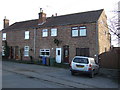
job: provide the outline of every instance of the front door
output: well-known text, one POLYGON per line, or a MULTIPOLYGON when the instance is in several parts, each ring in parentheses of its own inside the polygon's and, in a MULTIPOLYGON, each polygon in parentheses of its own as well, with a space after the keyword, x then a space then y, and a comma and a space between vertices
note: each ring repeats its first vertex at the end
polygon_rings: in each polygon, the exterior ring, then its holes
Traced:
POLYGON ((14 54, 12 45, 10 48, 10 59, 13 59, 14 54))
POLYGON ((15 46, 15 59, 18 60, 19 58, 19 47, 17 46, 15 46))
POLYGON ((61 63, 61 48, 56 48, 56 61, 57 63, 61 63))
POLYGON ((63 58, 65 63, 69 63, 69 47, 70 46, 66 45, 62 48, 64 49, 63 52, 63 58))

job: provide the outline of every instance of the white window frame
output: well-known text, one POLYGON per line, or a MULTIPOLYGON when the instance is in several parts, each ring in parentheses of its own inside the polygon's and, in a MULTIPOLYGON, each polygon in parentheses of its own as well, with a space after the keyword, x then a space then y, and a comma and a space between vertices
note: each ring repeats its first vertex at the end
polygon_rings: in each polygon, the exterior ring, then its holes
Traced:
POLYGON ((4 53, 5 49, 4 51, 4 46, 2 46, 2 56, 5 56, 5 51, 4 53))
POLYGON ((87 36, 87 31, 86 26, 81 26, 80 29, 80 36, 87 36))
POLYGON ((48 35, 48 29, 43 29, 42 32, 42 37, 47 37, 48 35))
POLYGON ((25 39, 29 39, 29 34, 30 32, 29 31, 25 31, 25 39))
POLYGON ((79 35, 78 31, 78 27, 72 27, 72 37, 78 37, 78 33, 79 35))
POLYGON ((29 56, 29 50, 29 46, 24 46, 24 56, 29 56), (26 49, 27 47, 28 49, 26 49))
POLYGON ((42 56, 49 57, 50 55, 50 49, 40 49, 40 56, 42 56), (46 54, 49 53, 48 55, 46 54))
POLYGON ((2 36, 2 40, 6 40, 6 38, 7 34, 5 33, 3 33, 2 36))
POLYGON ((57 28, 52 28, 51 31, 51 36, 57 36, 57 28))

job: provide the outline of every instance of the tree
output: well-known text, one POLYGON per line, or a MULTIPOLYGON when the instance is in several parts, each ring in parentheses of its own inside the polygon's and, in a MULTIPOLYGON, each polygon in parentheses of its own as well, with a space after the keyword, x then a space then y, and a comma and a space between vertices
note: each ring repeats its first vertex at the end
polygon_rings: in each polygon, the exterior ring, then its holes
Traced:
POLYGON ((7 43, 7 41, 5 41, 4 50, 5 57, 8 58, 10 54, 10 49, 7 43))
POLYGON ((115 9, 111 11, 107 14, 110 14, 109 18, 107 18, 107 23, 105 24, 104 22, 104 25, 109 31, 108 35, 110 32, 111 36, 111 42, 116 42, 116 45, 119 45, 120 43, 120 10, 116 9, 115 9))
MULTIPOLYGON (((118 9, 115 9, 114 12, 113 10, 111 14, 113 14, 113 17, 108 19, 108 28, 111 34, 113 34, 115 36, 114 41, 115 41, 119 42, 117 43, 119 46, 120 42, 120 11, 119 7, 120 1, 118 4, 118 9)), ((113 38, 113 37, 112 36, 112 38, 113 38)))
POLYGON ((61 42, 62 44, 62 41, 57 39, 58 38, 54 38, 54 43, 58 46, 61 42))

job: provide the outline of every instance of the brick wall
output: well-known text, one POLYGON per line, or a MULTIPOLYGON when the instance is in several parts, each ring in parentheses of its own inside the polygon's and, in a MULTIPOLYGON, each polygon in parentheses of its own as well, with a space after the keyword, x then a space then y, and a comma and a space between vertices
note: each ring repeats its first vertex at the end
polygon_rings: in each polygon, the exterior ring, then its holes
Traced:
POLYGON ((99 54, 101 54, 102 53, 110 50, 110 39, 109 30, 107 26, 107 17, 105 16, 105 12, 103 11, 98 21, 98 41, 99 39, 98 43, 99 47, 98 45, 99 49, 99 54))

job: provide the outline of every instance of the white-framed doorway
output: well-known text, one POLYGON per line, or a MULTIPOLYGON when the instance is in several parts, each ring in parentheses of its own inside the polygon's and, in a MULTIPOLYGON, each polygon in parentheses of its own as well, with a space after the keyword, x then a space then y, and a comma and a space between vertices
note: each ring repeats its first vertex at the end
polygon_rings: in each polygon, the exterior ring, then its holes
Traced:
POLYGON ((62 57, 61 53, 62 55, 61 50, 63 49, 59 48, 56 48, 56 61, 57 63, 61 63, 61 55, 62 57))

